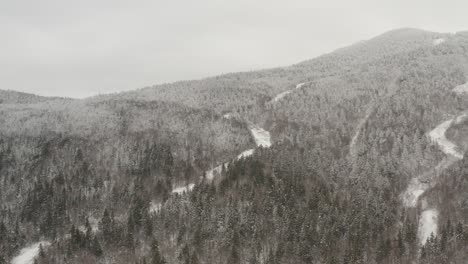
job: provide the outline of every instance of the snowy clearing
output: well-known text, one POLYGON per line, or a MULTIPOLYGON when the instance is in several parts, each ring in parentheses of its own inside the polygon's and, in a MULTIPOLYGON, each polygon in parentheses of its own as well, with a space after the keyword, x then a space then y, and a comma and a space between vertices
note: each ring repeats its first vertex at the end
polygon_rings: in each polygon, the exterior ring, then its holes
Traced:
POLYGON ((44 248, 50 245, 50 243, 46 241, 41 241, 24 248, 20 251, 19 255, 13 258, 11 262, 11 264, 33 264, 34 260, 38 255, 39 253, 39 248, 41 244, 43 248, 44 248))
POLYGON ((451 125, 453 121, 453 119, 451 119, 444 122, 439 125, 428 134, 429 138, 438 145, 441 150, 447 155, 450 155, 458 159, 462 159, 463 157, 463 153, 459 151, 458 150, 458 146, 457 146, 446 138, 445 134, 447 130, 451 125))
POLYGON ((172 190, 172 194, 173 193, 181 194, 186 193, 190 191, 194 188, 195 184, 192 183, 186 186, 177 187, 172 190))
POLYGON ((468 93, 468 82, 466 83, 455 87, 452 91, 458 94, 463 94, 468 93))
POLYGON ((433 41, 433 45, 436 46, 441 44, 445 42, 446 40, 443 38, 437 38, 439 39, 434 39, 433 41))
POLYGON ((434 209, 429 209, 422 212, 419 222, 418 234, 418 238, 422 246, 426 244, 428 238, 430 238, 431 234, 437 235, 438 210, 434 209))

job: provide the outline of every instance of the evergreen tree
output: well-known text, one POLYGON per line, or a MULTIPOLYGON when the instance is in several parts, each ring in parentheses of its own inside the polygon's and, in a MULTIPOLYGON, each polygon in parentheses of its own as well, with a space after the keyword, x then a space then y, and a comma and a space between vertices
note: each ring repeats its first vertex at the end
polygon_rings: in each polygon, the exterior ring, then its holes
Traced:
POLYGON ((159 245, 157 240, 155 238, 152 243, 151 248, 150 255, 151 253, 151 259, 150 263, 153 264, 166 264, 166 262, 164 258, 161 254, 159 250, 159 245))

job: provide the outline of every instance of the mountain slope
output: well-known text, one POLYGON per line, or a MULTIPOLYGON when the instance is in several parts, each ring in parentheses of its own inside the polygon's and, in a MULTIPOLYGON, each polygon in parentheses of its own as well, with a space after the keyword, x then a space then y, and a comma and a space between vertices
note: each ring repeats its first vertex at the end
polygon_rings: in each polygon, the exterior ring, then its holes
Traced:
MULTIPOLYGON (((228 74, 207 79, 166 84, 118 94, 106 95, 79 100, 7 100, 13 103, 0 104, 0 225, 0 258, 10 259, 19 252, 21 247, 42 240, 51 242, 38 263, 161 263, 162 257, 169 263, 411 263, 465 263, 468 237, 468 216, 464 206, 466 180, 463 176, 465 159, 452 163, 437 175, 436 179, 422 196, 426 204, 441 209, 436 221, 437 231, 421 246, 418 226, 426 208, 421 201, 416 208, 406 208, 401 197, 413 178, 433 170, 446 156, 425 135, 440 123, 468 108, 468 97, 454 95, 452 89, 468 81, 468 39, 466 34, 443 34, 411 29, 402 29, 389 32, 367 41, 288 67, 252 72, 228 74), (248 129, 253 127, 264 127, 273 137, 256 144, 248 129), (271 100, 284 91, 288 93, 277 100, 271 100), (189 191, 170 194, 174 189, 189 191)), ((461 125, 450 127, 448 137, 463 138, 456 132, 464 130, 461 125)))

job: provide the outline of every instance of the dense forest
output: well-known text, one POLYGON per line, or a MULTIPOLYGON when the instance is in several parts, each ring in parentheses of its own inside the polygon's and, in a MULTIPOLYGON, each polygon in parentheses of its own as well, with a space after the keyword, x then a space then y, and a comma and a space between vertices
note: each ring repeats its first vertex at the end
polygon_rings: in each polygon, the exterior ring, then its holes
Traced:
MULTIPOLYGON (((34 263, 179 263, 183 264, 220 263, 232 264, 277 263, 468 263, 468 160, 464 157, 448 164, 446 153, 426 135, 449 118, 461 116, 468 110, 468 95, 452 92, 454 88, 468 82, 468 33, 444 34, 411 29, 400 29, 293 66, 260 71, 228 74, 207 79, 152 86, 130 92, 105 95, 80 100, 42 97, 8 91, 0 91, 0 264, 9 262, 31 244, 38 250, 34 263), (430 174, 430 186, 420 197, 415 207, 404 206, 402 195, 414 177, 430 174), (421 219, 428 208, 438 209, 437 228, 427 239, 421 239, 421 219), (271 132, 272 147, 260 144, 251 129, 255 125, 271 132), (220 169, 212 180, 206 172, 219 165, 220 169), (284 91, 292 91, 279 100, 272 99, 284 91), (248 149, 255 149, 252 155, 238 155, 248 149), (194 187, 173 191, 190 184, 194 187)), ((463 154, 468 146, 468 120, 462 118, 448 129, 446 136, 463 154)))

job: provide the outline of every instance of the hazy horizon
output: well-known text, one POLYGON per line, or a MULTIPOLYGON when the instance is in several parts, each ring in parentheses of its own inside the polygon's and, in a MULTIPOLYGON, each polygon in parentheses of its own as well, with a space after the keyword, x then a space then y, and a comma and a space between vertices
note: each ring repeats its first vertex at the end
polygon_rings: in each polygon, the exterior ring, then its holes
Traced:
POLYGON ((195 3, 142 1, 129 3, 121 1, 106 1, 95 3, 90 1, 66 3, 60 1, 48 0, 40 3, 34 2, 25 7, 24 3, 10 2, 0 3, 0 33, 7 41, 0 43, 0 69, 1 89, 21 91, 46 96, 59 96, 80 98, 101 94, 137 89, 145 86, 183 80, 198 79, 231 72, 247 71, 291 65, 397 28, 408 27, 438 32, 454 32, 468 29, 463 13, 468 3, 461 1, 423 1, 419 0, 408 3, 401 0, 376 3, 368 0, 342 3, 338 1, 315 2, 296 0, 285 3, 278 1, 238 1, 230 3, 219 3, 213 0, 206 0, 195 3))

